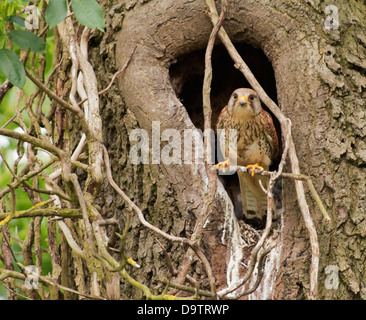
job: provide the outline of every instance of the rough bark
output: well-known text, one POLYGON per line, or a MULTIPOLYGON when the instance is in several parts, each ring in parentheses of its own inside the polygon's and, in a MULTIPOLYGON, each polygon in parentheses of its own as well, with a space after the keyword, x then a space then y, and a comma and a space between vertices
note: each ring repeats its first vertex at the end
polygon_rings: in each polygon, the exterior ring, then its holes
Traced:
MULTIPOLYGON (((327 225, 309 193, 308 201, 318 231, 320 246, 319 297, 343 299, 366 298, 365 248, 366 222, 364 215, 366 211, 365 184, 366 150, 365 140, 366 132, 365 98, 366 92, 366 39, 365 24, 366 6, 360 1, 332 1, 340 10, 340 26, 338 30, 325 30, 324 25, 326 1, 246 1, 229 1, 224 27, 234 42, 260 48, 271 62, 274 72, 279 106, 292 121, 292 131, 302 172, 311 177, 333 220, 327 225), (327 276, 324 268, 334 264, 339 270, 339 286, 337 290, 328 290, 324 284, 327 276)), ((96 34, 92 41, 91 59, 100 81, 100 88, 106 87, 114 73, 128 62, 128 66, 119 77, 118 86, 113 86, 102 99, 103 134, 113 165, 114 179, 140 207, 148 221, 167 232, 181 236, 189 236, 192 232, 195 220, 201 211, 207 178, 203 165, 168 165, 160 164, 132 165, 128 156, 130 148, 129 134, 133 128, 144 128, 150 135, 153 121, 160 121, 161 131, 168 128, 182 130, 195 127, 184 104, 177 96, 184 80, 194 75, 203 76, 203 69, 188 70, 198 65, 188 58, 187 74, 181 72, 175 83, 171 79, 170 70, 175 63, 206 46, 212 26, 205 12, 204 0, 152 1, 104 1, 107 23, 106 34, 96 34)), ((298 209, 292 181, 285 180, 283 192, 283 212, 281 222, 281 243, 268 260, 277 262, 272 265, 275 284, 269 291, 262 286, 251 298, 294 299, 306 298, 309 287, 309 238, 298 209)), ((230 257, 238 243, 233 238, 237 226, 230 198, 219 183, 215 206, 206 228, 202 247, 212 263, 219 289, 226 286, 230 257), (226 265, 222 265, 222 256, 226 256, 226 265)), ((140 226, 135 216, 126 248, 131 256, 143 266, 135 276, 146 283, 153 284, 169 272, 161 248, 153 238, 157 236, 140 226)), ((109 188, 101 199, 101 204, 108 215, 115 215, 124 224, 126 210, 121 199, 109 188)), ((186 250, 179 245, 162 241, 175 266, 179 266, 186 250)), ((138 298, 141 293, 122 284, 122 296, 138 298)), ((205 275, 198 263, 190 272, 205 283, 205 275)), ((216 111, 224 106, 217 101, 216 111)), ((218 86, 217 90, 228 90, 218 86)), ((202 110, 196 110, 199 117, 202 110)))

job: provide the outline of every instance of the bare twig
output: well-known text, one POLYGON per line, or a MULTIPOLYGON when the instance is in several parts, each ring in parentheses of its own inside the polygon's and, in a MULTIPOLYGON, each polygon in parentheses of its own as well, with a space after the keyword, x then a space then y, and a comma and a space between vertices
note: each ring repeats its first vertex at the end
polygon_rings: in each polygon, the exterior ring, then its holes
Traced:
POLYGON ((99 95, 103 94, 108 91, 114 82, 117 76, 121 74, 127 67, 131 60, 133 55, 136 50, 136 46, 135 46, 129 55, 129 56, 127 60, 120 70, 115 73, 112 78, 110 82, 107 87, 98 92, 99 95))
MULTIPOLYGON (((204 136, 205 167, 208 179, 208 187, 204 197, 203 207, 200 215, 198 216, 191 239, 199 244, 201 240, 203 227, 212 209, 217 186, 217 175, 216 171, 210 170, 209 162, 212 157, 212 146, 211 135, 209 134, 204 136)), ((224 20, 225 9, 227 0, 223 0, 220 17, 213 27, 207 46, 205 56, 205 69, 203 86, 202 90, 203 98, 203 104, 204 126, 205 132, 211 132, 211 119, 212 111, 210 97, 212 77, 212 65, 211 58, 216 36, 224 20)), ((177 278, 179 284, 183 283, 188 272, 191 261, 190 257, 191 253, 189 250, 186 255, 177 278)), ((215 280, 213 276, 209 279, 213 296, 216 296, 215 280)))
MULTIPOLYGON (((81 295, 91 299, 102 300, 106 300, 103 298, 83 293, 80 292, 75 290, 58 284, 41 275, 37 274, 37 278, 38 277, 40 282, 54 286, 58 288, 59 289, 74 293, 78 295, 81 295)), ((24 281, 26 277, 27 276, 22 273, 16 272, 5 272, 8 270, 4 270, 0 269, 0 273, 1 273, 3 277, 11 277, 17 279, 23 280, 24 281)), ((24 265, 18 262, 18 266, 23 270, 26 269, 24 265)))
POLYGON ((170 286, 179 290, 189 292, 193 294, 197 294, 199 296, 203 296, 212 298, 214 297, 211 292, 202 290, 198 290, 195 288, 190 287, 185 285, 183 285, 169 281, 166 279, 162 279, 161 281, 166 284, 170 283, 169 284, 170 286))
POLYGON ((57 221, 57 223, 59 227, 62 231, 69 245, 77 255, 84 259, 86 259, 86 255, 76 242, 72 235, 71 231, 66 224, 62 221, 57 221))
POLYGON ((50 99, 54 100, 66 109, 72 112, 77 116, 81 126, 85 134, 91 139, 94 137, 90 129, 83 113, 81 109, 78 106, 77 108, 73 106, 59 97, 53 92, 49 89, 39 80, 35 77, 26 69, 25 70, 26 74, 29 79, 38 87, 47 94, 50 99))
POLYGON ((168 267, 172 276, 176 276, 178 272, 177 271, 174 267, 169 255, 165 248, 157 238, 155 239, 163 251, 168 267))
MULTIPOLYGON (((101 95, 105 93, 110 89, 114 82, 117 76, 124 72, 131 60, 133 55, 136 50, 136 46, 135 46, 128 58, 127 60, 120 70, 119 70, 113 75, 111 80, 107 87, 103 89, 98 92, 98 95, 101 95)), ((89 98, 85 97, 79 103, 78 101, 78 105, 81 105, 85 103, 88 99, 89 98)))
POLYGON ((137 214, 140 221, 144 226, 162 236, 167 239, 171 241, 183 243, 188 245, 192 245, 192 242, 186 238, 176 236, 168 234, 156 227, 147 222, 142 213, 140 209, 125 193, 114 181, 112 175, 108 153, 105 147, 103 145, 104 155, 104 160, 106 168, 106 172, 107 178, 110 184, 115 190, 123 199, 133 211, 137 214))
POLYGON ((14 85, 10 83, 9 80, 6 80, 0 87, 0 102, 1 102, 6 94, 13 86, 14 85))
POLYGON ((47 141, 39 139, 35 137, 29 135, 6 129, 0 128, 0 135, 3 135, 9 137, 29 143, 42 149, 46 150, 60 158, 62 157, 63 151, 47 141))
MULTIPOLYGON (((254 173, 259 175, 270 176, 274 174, 279 178, 284 178, 288 179, 306 181, 307 183, 312 196, 316 202, 326 222, 328 223, 332 220, 331 219, 324 206, 312 182, 311 178, 303 174, 297 174, 284 172, 274 171, 261 171, 257 169, 256 169, 254 173)), ((250 174, 252 169, 247 169, 246 167, 242 166, 232 166, 231 165, 230 170, 235 171, 242 171, 250 174)), ((216 166, 212 166, 211 170, 216 170, 216 166)))
MULTIPOLYGON (((105 147, 106 146, 102 146, 104 153, 104 159, 106 170, 107 179, 110 184, 115 190, 124 200, 127 204, 137 215, 141 223, 150 230, 171 241, 180 243, 188 245, 195 253, 202 262, 206 272, 209 279, 214 279, 210 264, 207 258, 204 254, 199 246, 193 241, 189 239, 168 234, 160 229, 154 226, 147 222, 141 210, 119 187, 114 181, 112 175, 108 153, 105 147)), ((211 289, 215 289, 211 285, 211 289)))
MULTIPOLYGON (((24 218, 35 217, 37 216, 42 217, 52 217, 75 218, 82 218, 81 212, 80 209, 71 209, 67 208, 63 209, 55 207, 52 207, 48 208, 32 208, 27 210, 21 211, 16 211, 13 216, 12 219, 24 218)), ((11 214, 8 212, 6 213, 0 213, 0 220, 2 220, 11 214)))

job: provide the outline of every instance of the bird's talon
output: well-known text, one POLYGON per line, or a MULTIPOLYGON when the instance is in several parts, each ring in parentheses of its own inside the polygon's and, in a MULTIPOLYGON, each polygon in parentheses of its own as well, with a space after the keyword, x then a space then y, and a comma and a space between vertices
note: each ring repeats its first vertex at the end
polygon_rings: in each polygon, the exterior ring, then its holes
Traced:
POLYGON ((216 170, 217 169, 221 168, 219 167, 222 166, 222 170, 224 174, 226 171, 226 167, 229 167, 230 165, 230 159, 227 159, 227 160, 223 162, 219 162, 216 166, 216 170))
POLYGON ((251 171, 251 175, 253 178, 256 169, 261 170, 259 171, 264 171, 264 168, 258 165, 260 164, 257 163, 253 165, 249 165, 245 167, 248 169, 249 169, 253 170, 251 171))

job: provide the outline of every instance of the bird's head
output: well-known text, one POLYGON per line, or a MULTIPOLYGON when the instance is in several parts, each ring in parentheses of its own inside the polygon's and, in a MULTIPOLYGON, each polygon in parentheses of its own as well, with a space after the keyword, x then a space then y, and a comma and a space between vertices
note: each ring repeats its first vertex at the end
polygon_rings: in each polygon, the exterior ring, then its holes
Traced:
POLYGON ((229 106, 229 111, 233 112, 237 116, 244 119, 248 119, 252 118, 256 116, 260 113, 262 109, 259 97, 257 93, 251 89, 245 88, 239 88, 234 91, 231 96, 228 104, 229 106))

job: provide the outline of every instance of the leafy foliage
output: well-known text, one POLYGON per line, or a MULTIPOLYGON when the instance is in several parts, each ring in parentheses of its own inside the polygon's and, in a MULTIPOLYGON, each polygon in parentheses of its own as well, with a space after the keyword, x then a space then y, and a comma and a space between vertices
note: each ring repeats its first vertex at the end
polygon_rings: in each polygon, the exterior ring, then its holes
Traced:
MULTIPOLYGON (((45 0, 33 1, 29 4, 30 0, 0 0, 0 86, 7 80, 13 85, 21 89, 26 99, 35 92, 35 85, 26 79, 25 68, 32 70, 38 70, 40 57, 45 58, 44 76, 46 80, 52 71, 54 51, 55 46, 52 28, 65 19, 68 14, 74 16, 79 22, 84 21, 86 26, 104 31, 104 15, 101 8, 95 0, 82 1, 78 1, 56 0, 49 0, 47 6, 45 17, 42 17, 40 11, 45 4, 45 0), (41 31, 35 23, 30 29, 28 23, 31 14, 36 14, 39 19, 45 18, 47 26, 41 31), (19 59, 28 51, 33 59, 19 59), (68 3, 74 6, 74 12, 68 12, 68 3), (32 8, 33 12, 31 12, 26 8, 32 8), (85 11, 86 1, 88 5, 85 11)), ((10 183, 12 176, 1 158, 8 159, 10 166, 19 155, 20 149, 26 146, 17 141, 0 136, 0 146, 2 155, 0 158, 0 191, 10 183)), ((21 109, 24 105, 24 97, 17 102, 17 92, 14 87, 5 96, 0 98, 0 126, 4 125, 15 113, 14 105, 21 109)), ((22 250, 19 244, 23 242, 27 234, 30 218, 10 220, 11 246, 14 253, 22 250)), ((16 201, 15 210, 27 210, 33 205, 23 188, 19 187, 14 190, 16 201)), ((50 255, 42 253, 42 273, 47 274, 51 267, 50 255)), ((46 247, 47 229, 47 222, 44 218, 40 227, 42 248, 46 247)), ((47 113, 50 107, 50 100, 45 96, 42 105, 42 112, 47 113)), ((18 172, 25 166, 25 155, 18 165, 18 172)), ((28 128, 30 120, 25 113, 22 118, 28 128)), ((11 130, 18 128, 17 122, 6 125, 11 130)), ((32 178, 39 179, 39 187, 45 190, 45 182, 40 178, 32 178)), ((9 199, 5 196, 3 206, 9 207, 9 199)), ((0 282, 0 300, 4 295, 3 288, 0 282)), ((43 193, 41 199, 46 201, 49 197, 43 193)), ((22 257, 18 255, 17 260, 23 264, 22 257)), ((0 268, 4 268, 1 258, 0 260, 0 268)), ((26 181, 32 185, 33 179, 26 181)), ((0 240, 3 241, 3 236, 0 232, 0 240)), ((16 265, 15 271, 20 271, 16 265)), ((2 257, 0 247, 0 258, 2 257)))
POLYGON ((45 49, 46 45, 45 41, 31 32, 26 30, 15 30, 8 33, 8 36, 11 41, 19 46, 24 50, 28 50, 39 53, 45 53, 45 49))
MULTIPOLYGON (((26 30, 30 10, 22 10, 21 5, 31 1, 9 0, 5 0, 0 3, 0 57, 2 61, 0 61, 0 70, 4 73, 6 78, 14 85, 22 89, 25 84, 25 77, 24 67, 15 53, 18 46, 25 50, 37 53, 45 53, 46 43, 38 36, 33 32, 26 30)), ((71 0, 70 2, 76 19, 83 25, 89 28, 97 28, 104 32, 104 28, 105 20, 103 11, 99 4, 94 0, 71 0)), ((50 0, 46 12, 45 17, 49 28, 51 29, 67 17, 68 9, 68 0, 50 0)), ((37 26, 31 26, 37 29, 37 26)))
POLYGON ((75 14, 76 19, 82 24, 90 28, 97 28, 102 31, 103 31, 105 21, 104 18, 104 14, 101 7, 99 5, 95 0, 72 0, 72 7, 75 14))
POLYGON ((0 68, 4 73, 11 83, 20 88, 24 88, 23 87, 25 83, 25 77, 26 79, 24 68, 17 55, 13 51, 6 49, 0 49, 0 68))
POLYGON ((67 1, 65 0, 50 0, 45 14, 46 22, 48 23, 50 28, 52 28, 65 19, 67 15, 67 1))

